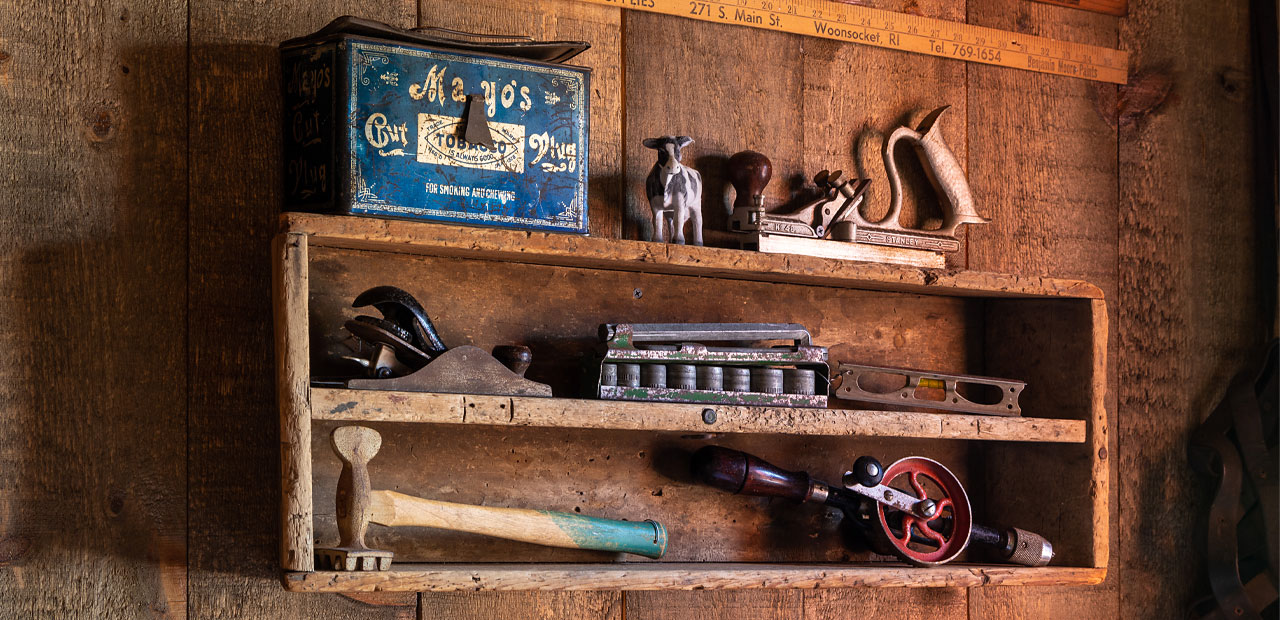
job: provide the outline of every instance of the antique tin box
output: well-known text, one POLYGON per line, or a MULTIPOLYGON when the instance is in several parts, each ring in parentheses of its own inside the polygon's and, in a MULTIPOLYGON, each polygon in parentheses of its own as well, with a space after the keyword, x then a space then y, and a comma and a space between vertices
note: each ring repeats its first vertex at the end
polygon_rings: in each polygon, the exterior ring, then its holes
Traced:
POLYGON ((396 28, 352 18, 340 18, 313 35, 281 44, 284 90, 285 209, 424 219, 578 233, 588 233, 587 192, 589 70, 529 58, 563 60, 587 48, 586 43, 474 42, 396 28), (462 139, 469 120, 486 123, 494 148, 462 139))

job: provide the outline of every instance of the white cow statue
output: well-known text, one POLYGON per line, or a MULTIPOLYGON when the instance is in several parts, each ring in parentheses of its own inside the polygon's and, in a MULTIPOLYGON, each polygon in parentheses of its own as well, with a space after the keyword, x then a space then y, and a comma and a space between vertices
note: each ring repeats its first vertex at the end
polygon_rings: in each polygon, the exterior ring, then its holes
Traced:
POLYGON ((692 245, 703 246, 701 202, 702 180, 699 172, 681 164, 681 149, 694 141, 689 136, 665 136, 658 138, 650 138, 643 141, 645 147, 657 150, 658 158, 646 179, 646 196, 653 212, 654 238, 659 242, 673 241, 678 244, 685 244, 684 229, 686 222, 692 222, 692 245))

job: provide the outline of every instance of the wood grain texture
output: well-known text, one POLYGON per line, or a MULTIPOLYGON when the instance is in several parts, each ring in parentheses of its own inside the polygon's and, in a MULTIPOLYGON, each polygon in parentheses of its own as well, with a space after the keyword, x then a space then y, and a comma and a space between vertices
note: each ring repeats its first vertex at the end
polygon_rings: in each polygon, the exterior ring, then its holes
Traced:
POLYGON ((1128 0, 1036 0, 1036 1, 1106 14, 1116 16, 1124 16, 1128 10, 1128 0))
MULTIPOLYGON (((849 455, 874 454, 888 462, 927 449, 966 480, 972 447, 961 441, 931 446, 926 441, 754 435, 706 435, 528 428, 514 434, 498 427, 369 423, 385 437, 382 452, 369 464, 373 486, 429 499, 486 506, 546 510, 634 521, 653 519, 667 526, 669 542, 663 562, 885 562, 854 540, 849 546, 837 512, 820 505, 797 505, 789 501, 736 496, 707 487, 691 478, 688 459, 699 448, 710 443, 739 449, 831 481, 848 468, 849 455)), ((613 563, 646 564, 645 559, 606 552, 555 548, 460 532, 424 528, 371 526, 368 546, 396 553, 396 564, 419 562, 594 562, 602 569, 613 563)), ((316 535, 320 545, 331 546, 338 540, 334 499, 340 468, 337 458, 314 442, 316 535)), ((316 437, 323 437, 334 423, 316 423, 316 437)), ((1029 529, 1045 524, 1028 522, 1029 529)))
POLYGON ((710 246, 730 246, 724 197, 730 192, 724 168, 729 156, 747 148, 765 153, 772 161, 776 175, 765 191, 766 201, 783 201, 800 189, 804 108, 801 75, 802 37, 782 33, 702 22, 652 13, 628 12, 624 15, 625 85, 626 101, 622 148, 626 177, 622 199, 626 206, 623 225, 625 239, 652 239, 652 214, 644 195, 644 181, 656 160, 656 152, 642 146, 643 139, 668 135, 689 135, 695 142, 681 150, 683 163, 697 169, 703 178, 704 241, 710 246))
MULTIPOLYGON (((594 67, 592 234, 613 237, 652 160, 630 126, 666 127, 668 109, 725 109, 713 100, 726 82, 737 117, 700 113, 729 156, 741 135, 788 141, 777 150, 805 174, 849 155, 841 141, 863 121, 881 130, 895 103, 933 105, 936 93, 962 93, 968 119, 961 131, 980 212, 997 222, 973 230, 968 267, 1093 279, 1111 302, 1113 345, 1108 408, 1119 416, 1108 452, 1125 467, 1118 513, 1136 517, 1136 533, 1112 552, 1115 578, 1099 589, 850 590, 846 592, 626 594, 631 617, 850 617, 874 608, 890 614, 986 617, 1179 617, 1198 584, 1194 510, 1174 502, 1199 498, 1182 458, 1187 430, 1212 402, 1259 327, 1251 264, 1248 103, 1251 91, 1244 4, 1136 0, 1124 21, 1011 0, 874 2, 875 6, 930 15, 965 10, 970 21, 1133 50, 1136 80, 1127 88, 1096 86, 1085 96, 1074 81, 847 45, 825 58, 817 45, 738 37, 745 29, 667 28, 661 21, 633 39, 625 31, 639 22, 608 8, 582 17, 569 1, 543 0, 524 13, 498 3, 391 2, 377 5, 311 0, 291 5, 111 0, 86 4, 0 2, 0 316, 0 425, 0 510, 0 615, 20 617, 415 617, 416 595, 401 593, 341 596, 284 593, 277 582, 277 492, 267 248, 278 198, 278 75, 274 45, 348 12, 401 25, 495 25, 593 41, 582 61, 594 67), (775 54, 801 71, 771 76, 775 54), (616 147, 602 132, 616 113, 616 147), (691 74, 670 59, 707 64, 691 74), (629 86, 667 87, 662 98, 629 86), (191 408, 184 459, 184 406, 191 408), (1107 139, 1098 119, 1121 130, 1107 139), (753 48, 721 56, 721 47, 753 48)), ((424 595, 421 617, 624 617, 618 593, 461 593, 424 595)), ((658 266, 695 261, 704 255, 676 250, 637 251, 638 262, 659 254, 658 266)), ((914 271, 905 281, 920 287, 937 274, 914 271)), ((784 200, 786 178, 770 186, 784 200)))
POLYGON ((421 594, 420 620, 487 620, 497 618, 538 618, 548 620, 624 620, 623 594, 618 592, 552 592, 533 594, 518 592, 487 592, 425 592, 421 594))
POLYGON ((891 597, 878 590, 856 589, 835 589, 804 592, 804 619, 809 620, 838 620, 852 617, 869 618, 893 618, 901 620, 943 620, 951 618, 969 620, 965 602, 973 589, 947 588, 930 588, 894 592, 891 597))
MULTIPOLYGON (((844 170, 846 177, 872 178, 861 211, 872 222, 888 212, 890 191, 882 156, 883 144, 889 133, 899 126, 915 127, 929 111, 945 105, 952 107, 940 122, 944 139, 961 163, 967 160, 968 141, 967 134, 966 64, 950 60, 823 39, 799 37, 803 58, 803 175, 810 180, 820 169, 844 170)), ((912 148, 901 143, 894 154, 904 185, 901 222, 905 226, 918 226, 928 219, 942 217, 937 198, 912 148)), ((932 18, 963 22, 965 18, 965 3, 940 0, 877 0, 858 4, 932 18)), ((946 266, 953 268, 967 267, 967 255, 964 244, 967 226, 958 232, 962 250, 945 255, 946 266)), ((984 204, 978 204, 980 213, 986 214, 984 204)))
POLYGON ((192 389, 189 401, 189 574, 192 615, 199 618, 398 617, 404 609, 364 603, 338 596, 298 597, 281 591, 278 583, 280 520, 272 516, 280 510, 279 485, 265 483, 266 472, 280 471, 280 445, 271 377, 274 369, 270 293, 270 244, 280 200, 280 74, 277 45, 283 40, 313 32, 341 14, 356 14, 405 27, 415 25, 417 7, 410 0, 363 6, 338 2, 316 1, 293 6, 262 3, 227 5, 194 2, 190 8, 190 100, 191 132, 190 251, 188 316, 189 370, 192 389))
POLYGON ((923 269, 897 265, 852 262, 795 255, 779 255, 714 248, 630 241, 605 240, 548 233, 460 227, 429 223, 290 213, 281 216, 281 231, 308 232, 311 247, 355 249, 536 264, 805 284, 930 294, 938 289, 954 289, 946 293, 973 296, 1036 296, 1102 298, 1102 291, 1088 282, 1040 276, 1024 277, 991 272, 923 269))
POLYGON ((1191 600, 1209 591, 1202 578, 1204 558, 1201 540, 1206 524, 1203 483, 1195 478, 1186 457, 1187 437, 1221 396, 1229 380, 1255 346, 1262 345, 1271 317, 1264 317, 1254 281, 1256 234, 1250 227, 1254 205, 1253 162, 1245 139, 1224 140, 1223 136, 1246 136, 1251 130, 1253 91, 1248 36, 1223 36, 1248 30, 1247 2, 1232 2, 1210 7, 1135 0, 1121 29, 1122 37, 1133 47, 1136 74, 1166 80, 1170 94, 1163 102, 1138 114, 1120 128, 1120 304, 1126 311, 1120 315, 1120 513, 1133 522, 1133 534, 1122 538, 1119 553, 1125 571, 1120 583, 1120 609, 1167 617, 1182 614, 1191 600), (1204 196, 1212 196, 1213 209, 1204 209, 1204 196))
MULTIPOLYGON (((970 64, 968 70, 969 126, 969 169, 973 192, 994 222, 970 231, 970 268, 1088 279, 1113 300, 1117 290, 1117 164, 1114 152, 1117 137, 1113 122, 1097 111, 1099 94, 1114 86, 1094 86, 1081 80, 970 64)), ((969 0, 969 23, 1076 42, 1116 47, 1116 19, 1107 16, 1018 0, 969 0)), ((1036 609, 1067 609, 1078 618, 1115 618, 1118 580, 1125 577, 1121 566, 1107 584, 1082 595, 1074 589, 999 590, 970 596, 969 610, 972 617, 1040 617, 1036 609)), ((1107 489, 1093 489, 1074 479, 1065 481, 1056 498, 1041 513, 1029 509, 1035 504, 1005 500, 1002 512, 1014 517, 1057 511, 1077 515, 1098 500, 1097 492, 1114 493, 1107 489)), ((1002 489, 1005 498, 1036 493, 1034 480, 1044 484, 1061 476, 1059 468, 1039 469, 1014 447, 992 460, 999 469, 988 472, 988 482, 1000 479, 1002 470, 1016 467, 1021 482, 1002 489)), ((993 371, 1037 356, 1032 349, 987 357, 993 371)), ((1062 398, 1088 407, 1080 392, 1026 396, 1030 398, 1062 398)), ((1064 522, 1047 535, 1069 536, 1074 545, 1079 534, 1064 522)), ((1105 434, 1105 454, 1116 454, 1115 433, 1105 434)), ((1102 451, 1080 452, 1074 457, 1087 463, 1101 457, 1102 451)), ((1115 413, 1114 387, 1106 400, 1107 410, 1115 413)), ((1083 387, 1093 379, 1082 374, 1073 379, 1083 387)), ((1104 459, 1115 477, 1116 458, 1104 459)), ((1105 560, 1107 555, 1092 547, 1094 558, 1105 560)), ((1108 386, 1116 386, 1114 369, 1107 378, 1108 386)), ((1003 326, 990 324, 996 338, 1003 326)), ((1051 361, 1041 371, 1054 374, 1051 361)), ((1117 349, 1113 344, 1108 354, 1114 359, 1117 349)))
POLYGON ((273 244, 273 253, 276 264, 272 274, 276 359, 283 363, 277 363, 277 403, 280 413, 280 431, 282 488, 281 503, 281 566, 288 570, 314 570, 311 473, 310 372, 301 370, 309 367, 309 324, 305 312, 291 316, 288 308, 306 308, 309 289, 307 240, 304 234, 277 235, 273 244))
POLYGON ((901 564, 878 566, 853 566, 845 563, 804 566, 788 564, 744 563, 632 563, 626 564, 522 563, 393 564, 391 571, 325 571, 283 574, 284 587, 293 592, 376 592, 429 591, 453 592, 534 591, 540 596, 568 592, 626 590, 627 614, 661 614, 686 605, 720 601, 732 610, 736 597, 753 607, 768 607, 775 604, 794 610, 796 591, 810 591, 825 588, 878 588, 874 595, 865 593, 848 597, 867 599, 874 596, 883 604, 893 601, 920 599, 920 589, 980 588, 984 586, 1018 586, 1087 585, 1099 583, 1105 576, 1105 569, 1058 567, 1024 567, 954 563, 924 571, 901 564), (675 601, 651 607, 646 599, 675 601))
POLYGON ((113 1, 63 4, 0 1, 0 313, 0 616, 11 618, 183 618, 187 612, 186 553, 185 294, 187 158, 185 150, 185 3, 113 1))
POLYGON ((543 427, 717 433, 773 433, 820 435, 1081 443, 1086 439, 1085 421, 1026 417, 1007 418, 949 413, 840 409, 768 408, 720 405, 697 405, 599 400, 394 392, 316 388, 312 393, 312 416, 320 420, 471 424, 519 427, 543 427), (714 423, 703 422, 701 412, 708 407, 717 412, 714 423))
POLYGON ((674 591, 670 592, 649 591, 629 592, 625 594, 626 613, 628 620, 648 620, 652 619, 675 620, 756 620, 780 618, 798 618, 803 616, 803 593, 796 591, 728 591, 713 590, 705 592, 674 591))

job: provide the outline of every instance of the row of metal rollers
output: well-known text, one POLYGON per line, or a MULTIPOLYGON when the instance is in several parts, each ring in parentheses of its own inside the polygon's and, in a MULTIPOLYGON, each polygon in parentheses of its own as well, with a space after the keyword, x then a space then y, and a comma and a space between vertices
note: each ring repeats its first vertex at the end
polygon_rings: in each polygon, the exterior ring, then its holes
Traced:
POLYGON ((686 364, 630 363, 602 363, 601 385, 610 386, 664 388, 726 392, 755 392, 759 393, 815 395, 815 371, 806 369, 757 367, 728 367, 686 364))

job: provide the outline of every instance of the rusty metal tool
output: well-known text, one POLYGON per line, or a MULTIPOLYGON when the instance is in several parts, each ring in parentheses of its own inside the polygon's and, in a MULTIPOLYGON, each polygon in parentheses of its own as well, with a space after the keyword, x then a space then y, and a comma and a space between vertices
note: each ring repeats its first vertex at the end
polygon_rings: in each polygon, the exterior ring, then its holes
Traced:
POLYGON ((523 376, 532 359, 529 348, 515 345, 496 347, 495 353, 502 361, 477 347, 466 345, 449 348, 443 342, 422 305, 408 292, 392 286, 378 286, 361 293, 354 301, 353 308, 373 306, 383 314, 382 318, 362 315, 345 322, 343 327, 351 336, 349 343, 351 353, 343 357, 364 367, 366 377, 348 379, 341 383, 344 387, 359 389, 495 395, 552 396, 549 385, 528 380, 523 376))
POLYGON ((835 396, 843 399, 939 409, 984 415, 1009 416, 1021 416, 1019 397, 1027 383, 1021 381, 971 375, 941 373, 901 368, 842 363, 838 367, 839 386, 835 389, 835 396), (1000 397, 989 403, 974 402, 959 392, 961 385, 985 386, 988 393, 999 393, 1000 397), (903 387, 877 391, 863 385, 863 379, 884 376, 906 378, 903 387))
POLYGON ((338 547, 316 549, 318 568, 334 570, 388 570, 393 552, 368 549, 363 538, 370 523, 394 527, 428 527, 473 533, 548 546, 627 553, 658 559, 666 552, 667 537, 665 526, 654 520, 632 522, 550 511, 482 506, 431 500, 386 490, 370 490, 368 463, 381 447, 381 436, 373 429, 357 426, 343 426, 332 431, 331 442, 343 463, 336 494, 336 510, 341 542, 338 547))
POLYGON ((938 119, 950 106, 943 106, 929 113, 917 128, 899 127, 892 132, 885 142, 882 153, 891 192, 890 205, 885 216, 875 221, 864 219, 860 210, 870 179, 840 181, 841 171, 822 171, 813 178, 820 195, 787 213, 766 209, 762 192, 772 176, 771 164, 765 155, 751 151, 736 153, 729 161, 729 177, 735 190, 734 208, 729 220, 729 231, 754 234, 746 243, 763 250, 767 235, 775 235, 893 247, 908 250, 937 253, 958 251, 960 243, 955 234, 961 225, 988 223, 977 213, 971 190, 960 164, 942 137, 938 119), (944 214, 943 220, 926 222, 920 228, 901 225, 902 185, 894 154, 896 144, 904 140, 912 145, 937 195, 944 214))
POLYGON ((842 171, 822 171, 813 179, 821 192, 817 198, 809 200, 791 212, 783 213, 766 211, 762 193, 772 177, 772 164, 764 154, 749 150, 734 154, 728 161, 729 176, 735 191, 735 199, 729 225, 732 232, 759 232, 817 239, 828 238, 832 222, 847 220, 862 203, 869 180, 839 181, 842 171))
POLYGON ((344 465, 339 478, 335 502, 340 541, 337 547, 317 548, 314 555, 319 569, 354 571, 388 570, 394 554, 390 551, 370 549, 364 541, 372 514, 370 498, 370 482, 367 465, 381 447, 381 436, 370 429, 353 426, 337 428, 331 435, 331 445, 344 465))
POLYGON ((862 532, 874 550, 892 554, 915 566, 936 566, 953 560, 973 542, 989 546, 1003 561, 1026 566, 1046 566, 1053 558, 1053 546, 1039 535, 1015 527, 1002 530, 973 523, 970 502, 959 480, 943 465, 925 457, 906 457, 884 468, 875 457, 860 456, 842 478, 843 486, 834 486, 810 477, 808 473, 783 470, 751 454, 716 446, 704 446, 691 458, 694 479, 730 493, 818 502, 840 509, 848 521, 862 532))
POLYGON ((736 323, 694 323, 628 324, 601 325, 600 338, 604 343, 599 372, 594 382, 596 395, 601 399, 803 407, 826 407, 828 392, 827 348, 811 345, 809 332, 799 324, 736 323), (745 344, 785 340, 790 344, 768 347, 745 344))

